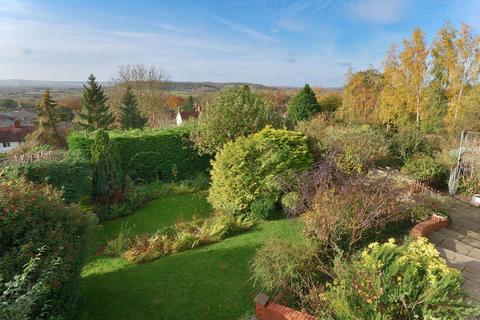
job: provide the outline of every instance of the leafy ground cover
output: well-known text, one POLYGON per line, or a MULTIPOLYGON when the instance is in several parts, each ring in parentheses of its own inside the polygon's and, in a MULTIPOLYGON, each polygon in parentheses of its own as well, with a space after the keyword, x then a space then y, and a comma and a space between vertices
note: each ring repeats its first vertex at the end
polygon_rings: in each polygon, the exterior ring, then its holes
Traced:
MULTIPOLYGON (((104 256, 94 256, 83 271, 81 283, 81 300, 78 319, 236 319, 253 309, 253 298, 257 291, 249 273, 249 263, 257 248, 272 238, 279 238, 294 242, 301 241, 301 223, 297 220, 278 220, 261 223, 249 232, 226 239, 218 243, 168 256, 146 264, 131 264, 121 259, 104 256)), ((152 232, 172 224, 179 219, 190 219, 194 216, 209 216, 211 209, 204 193, 198 193, 163 197, 153 201, 131 216, 103 223, 97 232, 93 247, 97 247, 116 236, 124 223, 133 228, 133 232, 137 234, 152 232)))

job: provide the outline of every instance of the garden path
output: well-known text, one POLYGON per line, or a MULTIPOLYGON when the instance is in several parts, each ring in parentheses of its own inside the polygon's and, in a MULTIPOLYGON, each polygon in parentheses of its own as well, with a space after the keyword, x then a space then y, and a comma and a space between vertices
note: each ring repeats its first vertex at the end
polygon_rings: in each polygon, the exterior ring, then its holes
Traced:
POLYGON ((473 302, 480 304, 480 208, 476 208, 467 203, 457 200, 448 201, 448 210, 450 223, 448 228, 444 228, 432 233, 428 236, 430 240, 437 248, 440 253, 446 260, 449 265, 460 270, 464 277, 464 288, 473 302))

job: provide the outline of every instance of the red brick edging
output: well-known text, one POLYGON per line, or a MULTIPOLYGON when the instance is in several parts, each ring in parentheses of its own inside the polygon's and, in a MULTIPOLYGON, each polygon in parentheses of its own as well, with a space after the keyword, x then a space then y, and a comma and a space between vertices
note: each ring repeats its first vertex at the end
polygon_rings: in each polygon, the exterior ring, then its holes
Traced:
POLYGON ((270 301, 270 298, 264 294, 260 293, 255 297, 256 309, 256 315, 251 319, 264 320, 315 320, 315 317, 276 303, 270 301))
POLYGON ((426 237, 431 233, 440 229, 448 226, 448 218, 446 217, 439 216, 434 214, 429 220, 419 223, 415 225, 410 234, 414 237, 412 238, 426 237))

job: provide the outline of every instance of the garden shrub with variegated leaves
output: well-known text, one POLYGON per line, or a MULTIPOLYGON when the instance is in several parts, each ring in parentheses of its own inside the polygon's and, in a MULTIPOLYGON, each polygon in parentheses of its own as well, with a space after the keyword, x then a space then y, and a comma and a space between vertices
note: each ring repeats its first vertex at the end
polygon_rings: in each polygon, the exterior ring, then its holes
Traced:
POLYGON ((397 245, 392 238, 385 244, 373 243, 350 261, 337 257, 334 264, 334 272, 335 276, 333 282, 328 284, 325 292, 320 294, 321 299, 325 301, 327 311, 322 309, 322 318, 347 319, 428 319, 462 320, 479 314, 479 310, 466 302, 464 293, 461 287, 462 283, 462 277, 459 271, 448 267, 432 244, 428 243, 427 239, 422 238, 417 241, 408 241, 401 245, 397 245))

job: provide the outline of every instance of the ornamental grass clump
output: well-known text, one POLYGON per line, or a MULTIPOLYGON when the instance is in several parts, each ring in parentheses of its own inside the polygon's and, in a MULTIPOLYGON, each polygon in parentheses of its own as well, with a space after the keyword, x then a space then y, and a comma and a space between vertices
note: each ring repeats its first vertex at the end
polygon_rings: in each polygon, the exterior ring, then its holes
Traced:
POLYGON ((147 235, 137 236, 131 241, 130 247, 125 250, 121 256, 128 261, 135 263, 143 263, 177 252, 185 251, 197 247, 218 242, 231 235, 245 231, 254 226, 255 220, 249 217, 233 216, 222 214, 216 214, 209 218, 201 220, 196 220, 189 222, 179 222, 175 226, 163 229, 151 236, 147 235))
POLYGON ((337 256, 334 263, 334 280, 327 285, 325 292, 319 295, 328 308, 317 313, 323 314, 323 318, 346 319, 431 319, 460 320, 479 315, 479 309, 468 304, 465 300, 465 295, 461 287, 462 283, 462 277, 459 271, 448 267, 432 244, 428 243, 428 239, 422 238, 417 241, 407 241, 402 245, 397 245, 392 238, 385 244, 374 243, 350 260, 337 256))

